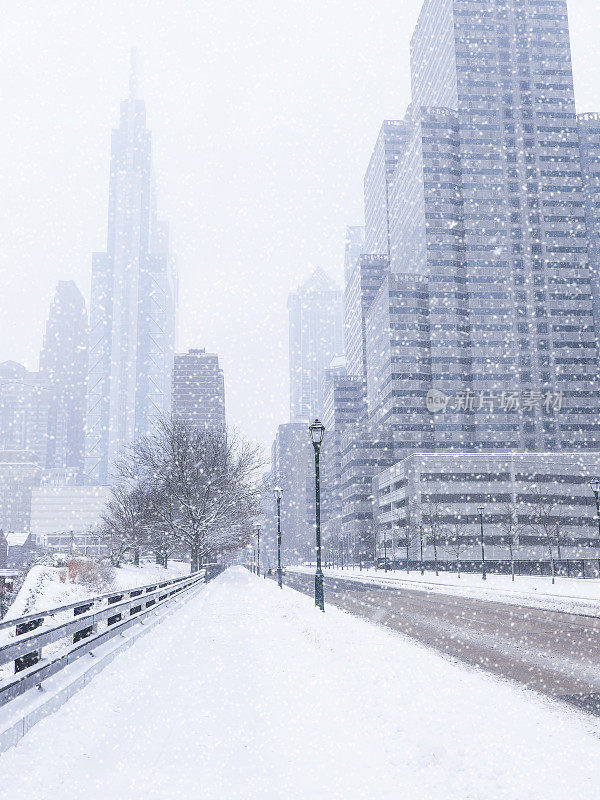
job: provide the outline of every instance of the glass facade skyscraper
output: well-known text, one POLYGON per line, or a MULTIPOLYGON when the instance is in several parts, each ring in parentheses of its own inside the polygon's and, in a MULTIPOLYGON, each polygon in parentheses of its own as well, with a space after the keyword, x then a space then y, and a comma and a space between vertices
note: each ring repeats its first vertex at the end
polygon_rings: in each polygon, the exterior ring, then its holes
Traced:
POLYGON ((85 473, 86 481, 93 483, 106 483, 110 478, 112 466, 129 444, 152 430, 154 420, 160 415, 170 413, 175 329, 176 277, 168 246, 168 233, 166 225, 157 221, 152 167, 151 134, 147 128, 144 102, 137 98, 135 72, 132 67, 130 95, 121 105, 120 126, 112 135, 107 252, 94 254, 92 270, 85 473))

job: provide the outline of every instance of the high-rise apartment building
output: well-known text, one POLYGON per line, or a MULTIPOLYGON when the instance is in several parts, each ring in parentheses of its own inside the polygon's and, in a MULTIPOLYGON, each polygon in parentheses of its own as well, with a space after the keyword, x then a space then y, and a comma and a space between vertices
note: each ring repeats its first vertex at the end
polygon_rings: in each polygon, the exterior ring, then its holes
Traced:
POLYGON ((172 412, 174 420, 183 420, 201 428, 224 431, 226 427, 224 377, 223 372, 219 366, 218 355, 206 353, 205 349, 193 349, 185 353, 175 355, 174 363, 172 412))
POLYGON ((51 306, 40 356, 40 374, 50 385, 53 391, 52 405, 50 412, 46 467, 61 472, 67 477, 81 477, 84 463, 84 439, 86 404, 87 351, 88 343, 87 315, 84 298, 73 281, 60 281, 51 306))
POLYGON ((333 358, 343 354, 344 344, 342 292, 321 269, 316 269, 311 276, 296 292, 290 293, 288 300, 289 324, 290 406, 290 418, 292 422, 307 421, 321 415, 323 406, 323 375, 333 358))
POLYGON ((129 97, 121 105, 120 126, 112 135, 108 220, 107 251, 94 255, 92 268, 85 476, 90 483, 106 483, 110 478, 112 466, 123 450, 138 437, 150 433, 157 416, 170 413, 175 327, 176 279, 168 247, 168 233, 166 225, 157 221, 152 164, 151 134, 147 128, 144 102, 137 97, 135 67, 133 63, 129 97))

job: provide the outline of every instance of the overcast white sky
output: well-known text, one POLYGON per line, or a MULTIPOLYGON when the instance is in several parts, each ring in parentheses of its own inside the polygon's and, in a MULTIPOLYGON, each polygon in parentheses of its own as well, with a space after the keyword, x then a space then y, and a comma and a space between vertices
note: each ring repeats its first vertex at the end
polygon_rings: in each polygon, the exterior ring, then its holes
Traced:
MULTIPOLYGON (((292 0, 245 2, 226 0, 99 0, 83 3, 79 0, 4 0, 0 38, 0 77, 2 120, 0 127, 0 361, 11 358, 35 369, 50 299, 58 279, 74 279, 88 299, 92 251, 105 248, 111 127, 117 125, 119 101, 127 93, 129 48, 138 47, 140 95, 146 100, 149 126, 152 130, 161 215, 170 222, 181 282, 178 347, 203 347, 219 353, 225 372, 229 423, 268 446, 279 423, 288 419, 286 297, 316 264, 326 269, 341 283, 345 225, 362 223, 362 177, 382 119, 402 116, 409 98, 409 41, 422 0, 292 0)), ((593 0, 569 0, 578 111, 600 110, 600 16, 593 0)))

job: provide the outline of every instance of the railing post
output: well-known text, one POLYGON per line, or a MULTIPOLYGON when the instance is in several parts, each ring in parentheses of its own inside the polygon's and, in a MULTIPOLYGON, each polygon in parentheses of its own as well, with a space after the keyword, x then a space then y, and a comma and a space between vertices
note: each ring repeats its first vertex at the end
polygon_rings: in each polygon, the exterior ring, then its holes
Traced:
MULTIPOLYGON (((98 627, 95 625, 91 625, 77 632, 73 636, 73 644, 75 644, 79 641, 93 634, 98 627)), ((89 602, 80 606, 76 606, 73 611, 75 617, 85 613, 93 607, 94 602, 89 602)))
MULTIPOLYGON (((15 673, 25 670, 39 662, 41 659, 41 648, 27 653, 15 659, 15 665, 14 669, 15 673)), ((18 637, 34 630, 43 624, 44 616, 21 624, 16 625, 15 632, 18 637)))

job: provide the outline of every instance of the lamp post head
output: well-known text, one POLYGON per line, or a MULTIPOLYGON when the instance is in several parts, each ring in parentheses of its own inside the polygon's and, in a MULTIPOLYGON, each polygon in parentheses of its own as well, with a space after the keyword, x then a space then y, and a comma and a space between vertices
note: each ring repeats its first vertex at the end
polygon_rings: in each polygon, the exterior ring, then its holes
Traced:
POLYGON ((323 440, 325 430, 325 426, 317 419, 309 426, 311 438, 313 445, 316 449, 320 448, 323 440))
POLYGON ((260 532, 261 528, 259 523, 255 523, 254 528, 254 532, 258 535, 260 532))
POLYGON ((590 480, 589 485, 594 493, 597 494, 600 492, 600 480, 597 478, 593 478, 595 479, 590 480))
POLYGON ((277 486, 273 488, 273 494, 277 502, 281 501, 283 494, 283 492, 282 488, 277 486))
POLYGON ((478 507, 478 511, 481 516, 484 514, 485 510, 485 508, 483 507, 478 507))

